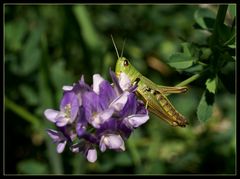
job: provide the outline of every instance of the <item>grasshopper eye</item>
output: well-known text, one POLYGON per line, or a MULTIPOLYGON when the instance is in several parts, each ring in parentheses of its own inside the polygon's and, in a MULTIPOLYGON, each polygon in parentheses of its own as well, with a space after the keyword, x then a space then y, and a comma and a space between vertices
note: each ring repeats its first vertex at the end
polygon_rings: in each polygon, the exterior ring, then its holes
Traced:
POLYGON ((124 60, 124 65, 125 67, 129 65, 128 60, 124 60))

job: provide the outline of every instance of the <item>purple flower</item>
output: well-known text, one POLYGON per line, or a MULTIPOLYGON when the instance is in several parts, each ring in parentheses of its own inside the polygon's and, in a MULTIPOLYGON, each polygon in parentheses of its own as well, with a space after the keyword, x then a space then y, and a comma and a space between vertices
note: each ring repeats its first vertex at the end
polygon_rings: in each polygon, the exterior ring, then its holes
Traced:
POLYGON ((48 135, 52 138, 53 142, 57 144, 57 151, 58 153, 62 153, 65 147, 67 142, 67 138, 60 132, 50 129, 47 129, 47 131, 48 135))
POLYGON ((83 76, 82 76, 80 81, 72 86, 63 86, 64 93, 60 103, 60 111, 49 109, 45 110, 44 113, 45 117, 50 121, 54 123, 59 127, 65 126, 65 125, 73 123, 75 120, 79 111, 79 107, 81 106, 82 102, 82 94, 87 91, 89 91, 92 89, 86 84, 85 84, 83 76))
POLYGON ((83 154, 89 162, 95 162, 97 159, 97 146, 102 153, 108 149, 119 151, 125 151, 125 142, 134 130, 136 128, 145 123, 149 118, 148 113, 142 101, 138 100, 135 94, 138 85, 132 86, 130 80, 125 73, 121 73, 119 79, 116 76, 111 70, 110 73, 113 83, 112 85, 98 74, 93 75, 93 84, 91 87, 84 82, 83 75, 80 81, 72 86, 63 86, 63 96, 60 103, 60 111, 48 109, 44 111, 44 114, 47 119, 55 124, 59 131, 48 129, 47 133, 57 145, 57 152, 62 153, 67 143, 70 143, 70 150, 75 153, 78 152, 83 154))
POLYGON ((97 160, 97 152, 93 145, 91 143, 85 142, 80 142, 82 143, 77 143, 72 145, 70 148, 71 151, 75 153, 79 153, 80 152, 86 157, 88 161, 93 163, 94 162, 97 160))
POLYGON ((83 107, 85 108, 86 114, 86 118, 91 125, 95 128, 99 128, 101 124, 108 120, 115 113, 113 112, 118 112, 122 110, 127 101, 129 93, 128 91, 125 91, 119 94, 114 89, 109 82, 105 80, 98 74, 97 74, 93 76, 93 91, 85 93, 83 96, 83 107))
POLYGON ((78 111, 79 106, 79 102, 77 97, 75 93, 71 91, 67 91, 69 92, 65 92, 63 97, 61 101, 60 107, 60 111, 52 110, 54 109, 49 109, 45 110, 44 114, 46 118, 50 121, 55 123, 58 127, 61 127, 73 122, 76 118, 78 111))

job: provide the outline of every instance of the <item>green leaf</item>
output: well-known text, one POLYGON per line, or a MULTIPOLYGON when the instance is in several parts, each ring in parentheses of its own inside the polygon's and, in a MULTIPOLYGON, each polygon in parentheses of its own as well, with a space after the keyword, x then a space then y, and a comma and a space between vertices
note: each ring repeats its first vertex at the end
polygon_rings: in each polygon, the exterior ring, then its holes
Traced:
POLYGON ((201 60, 205 60, 209 59, 209 58, 212 53, 211 49, 209 48, 202 48, 201 50, 201 54, 200 58, 201 60))
POLYGON ((198 22, 193 25, 194 28, 197 29, 207 30, 211 32, 214 28, 215 21, 216 20, 208 17, 206 17, 202 19, 200 25, 198 22))
POLYGON ((183 51, 184 54, 188 56, 192 56, 191 55, 189 47, 189 43, 182 43, 183 51))
POLYGON ((204 122, 205 122, 211 117, 212 113, 214 97, 214 96, 210 94, 212 93, 208 93, 208 91, 205 91, 202 96, 202 97, 198 106, 197 112, 197 116, 199 120, 199 121, 204 122))
POLYGON ((214 24, 214 19, 216 15, 211 11, 209 9, 201 8, 203 9, 199 9, 194 13, 194 17, 197 24, 203 29, 208 29, 208 28, 212 29, 214 24))
POLYGON ((18 19, 18 20, 6 23, 5 28, 5 34, 6 44, 6 48, 11 50, 16 51, 20 50, 22 47, 22 43, 23 39, 27 32, 27 26, 26 22, 22 19, 18 19))
POLYGON ((193 60, 193 57, 190 56, 183 53, 176 53, 171 56, 170 57, 168 62, 167 62, 170 66, 175 68, 178 69, 185 69, 191 66, 192 66, 194 58, 193 60))
POLYGON ((21 56, 21 64, 20 68, 23 75, 27 75, 32 72, 38 68, 42 57, 42 50, 39 46, 40 40, 41 40, 41 36, 43 32, 43 27, 39 26, 40 27, 36 27, 31 31, 27 40, 23 47, 23 50, 21 56))
POLYGON ((48 169, 47 165, 39 162, 40 161, 29 159, 31 160, 26 160, 19 162, 17 166, 18 170, 20 173, 29 174, 44 174, 48 173, 48 169))
POLYGON ((205 84, 206 84, 206 86, 209 92, 214 93, 214 95, 217 87, 217 78, 212 79, 208 78, 205 84))
POLYGON ((234 44, 228 45, 229 48, 235 49, 236 47, 236 43, 234 44))
POLYGON ((29 47, 24 49, 22 57, 21 72, 23 75, 27 75, 29 74, 38 68, 39 66, 42 54, 41 50, 39 48, 29 47))

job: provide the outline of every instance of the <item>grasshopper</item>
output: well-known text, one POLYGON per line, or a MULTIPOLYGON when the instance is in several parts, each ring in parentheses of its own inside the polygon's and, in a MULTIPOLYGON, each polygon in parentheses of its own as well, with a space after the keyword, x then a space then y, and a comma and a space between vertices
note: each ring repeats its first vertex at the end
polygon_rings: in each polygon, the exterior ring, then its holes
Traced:
POLYGON ((119 56, 117 48, 112 37, 112 39, 117 55, 118 58, 115 69, 116 76, 119 77, 120 73, 125 73, 128 77, 133 85, 136 84, 138 85, 137 90, 137 96, 144 101, 145 104, 147 109, 161 119, 162 119, 170 124, 170 125, 175 126, 185 127, 188 123, 185 117, 177 111, 171 103, 167 98, 166 95, 174 93, 182 93, 187 91, 189 89, 186 87, 174 87, 164 86, 158 85, 153 82, 144 76, 133 66, 131 64, 127 58, 123 57, 122 58, 123 48, 122 50, 121 57, 119 56))

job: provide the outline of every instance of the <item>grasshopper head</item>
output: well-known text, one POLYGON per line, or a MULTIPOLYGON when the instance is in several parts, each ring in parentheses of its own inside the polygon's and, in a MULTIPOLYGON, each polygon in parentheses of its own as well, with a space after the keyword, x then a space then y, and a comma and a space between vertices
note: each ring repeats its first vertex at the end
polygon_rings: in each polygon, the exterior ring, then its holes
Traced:
POLYGON ((115 74, 116 72, 117 77, 119 77, 120 73, 123 72, 127 74, 128 74, 128 73, 130 69, 130 63, 125 57, 121 57, 119 58, 118 58, 115 69, 115 74))

